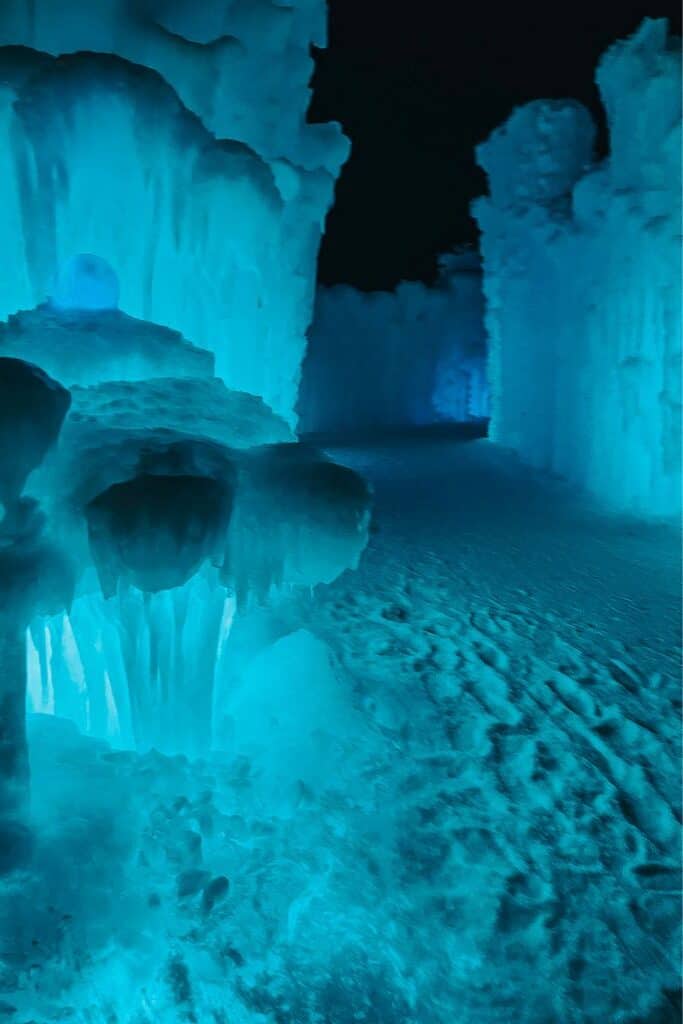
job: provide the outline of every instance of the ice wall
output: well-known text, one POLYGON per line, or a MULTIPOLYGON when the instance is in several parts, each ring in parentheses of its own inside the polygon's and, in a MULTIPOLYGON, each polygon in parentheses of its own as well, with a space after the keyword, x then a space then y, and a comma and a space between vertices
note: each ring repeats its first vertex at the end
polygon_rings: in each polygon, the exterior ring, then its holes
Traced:
POLYGON ((485 346, 480 265, 475 254, 465 252, 443 257, 440 279, 433 288, 417 282, 402 282, 394 292, 361 292, 346 285, 319 289, 303 370, 298 405, 301 431, 348 434, 363 430, 447 421, 461 422, 487 416, 487 391, 485 371, 485 346))
POLYGON ((586 109, 571 101, 537 101, 520 108, 479 148, 477 157, 489 176, 489 196, 476 201, 473 209, 481 228, 492 397, 491 437, 537 466, 560 473, 619 510, 662 516, 677 514, 681 502, 680 395, 681 325, 681 90, 679 42, 667 38, 667 22, 647 19, 633 37, 610 48, 599 63, 596 79, 608 117, 610 156, 597 164, 593 158, 594 125, 586 109))
POLYGON ((121 311, 181 332, 191 342, 216 354, 216 369, 230 387, 258 395, 291 423, 312 303, 316 256, 324 219, 347 144, 337 126, 305 124, 312 43, 325 44, 325 8, 318 0, 306 0, 285 6, 270 1, 192 4, 178 0, 100 0, 94 3, 9 0, 0 8, 0 178, 4 198, 0 221, 5 269, 0 281, 0 318, 39 305, 52 293, 59 271, 79 252, 106 260, 119 279, 121 311))

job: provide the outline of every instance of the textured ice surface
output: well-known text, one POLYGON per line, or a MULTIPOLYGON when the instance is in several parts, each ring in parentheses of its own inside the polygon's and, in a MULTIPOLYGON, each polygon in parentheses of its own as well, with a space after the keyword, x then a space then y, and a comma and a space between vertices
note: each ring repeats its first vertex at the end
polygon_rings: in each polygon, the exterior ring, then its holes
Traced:
POLYGON ((345 285, 319 289, 307 353, 304 362, 298 404, 301 431, 314 433, 349 434, 380 428, 487 417, 488 409, 485 368, 484 314, 480 267, 476 254, 462 253, 443 258, 441 279, 432 289, 416 282, 402 282, 394 292, 364 293, 345 285))
POLYGON ((144 380, 151 377, 213 377, 214 355, 192 345, 175 332, 144 320, 138 320, 114 309, 56 309, 46 304, 35 309, 16 313, 0 324, 0 355, 15 356, 35 363, 67 385, 90 385, 105 381, 144 380))
POLYGON ((81 0, 64 0, 57 6, 50 0, 36 0, 29 6, 22 0, 6 0, 0 11, 0 38, 5 45, 21 45, 56 55, 87 51, 118 55, 129 62, 155 69, 172 87, 186 107, 200 118, 216 137, 241 139, 267 157, 282 158, 311 171, 328 170, 328 188, 347 153, 348 145, 337 125, 306 124, 305 117, 309 99, 309 83, 313 69, 309 45, 325 46, 327 13, 320 0, 296 0, 287 4, 272 0, 204 0, 201 5, 187 0, 93 0, 85 12, 81 0))
MULTIPOLYGON (((299 601, 295 617, 320 638, 291 637, 275 665, 264 652, 247 671, 252 688, 234 691, 223 756, 195 760, 115 752, 46 715, 29 719, 36 833, 31 868, 1 890, 0 928, 4 1002, 19 1009, 12 1021, 180 1024, 190 1019, 247 1024, 546 1024, 552 1021, 626 1024, 677 1019, 680 852, 678 837, 680 553, 677 536, 662 528, 604 519, 560 487, 537 478, 490 445, 441 445, 334 453, 372 478, 378 526, 359 570, 299 601), (259 742, 254 716, 270 713, 274 747, 290 755, 280 760, 259 742), (311 775, 306 751, 323 749, 329 767, 311 775), (315 644, 316 693, 305 670, 315 644), (273 683, 273 702, 263 709, 267 680, 273 683)), ((263 620, 251 632, 273 632, 263 620)))
POLYGON ((666 21, 646 21, 631 39, 615 44, 600 61, 596 77, 609 122, 610 154, 602 163, 592 164, 593 129, 587 111, 572 101, 538 101, 521 108, 479 148, 479 160, 489 176, 490 197, 476 201, 475 214, 483 231, 482 246, 490 348, 489 367, 492 398, 491 436, 537 466, 552 469, 620 509, 665 516, 676 515, 681 505, 680 393, 681 329, 681 107, 680 52, 677 41, 668 40, 666 21))
POLYGON ((0 10, 0 137, 3 141, 0 169, 4 200, 0 220, 8 270, 0 283, 0 317, 37 306, 51 296, 71 308, 75 302, 101 306, 112 290, 74 277, 74 259, 83 253, 108 264, 120 283, 120 307, 126 314, 177 330, 192 343, 215 354, 217 373, 233 388, 260 395, 291 423, 312 303, 316 255, 325 213, 332 199, 334 179, 348 147, 337 126, 306 125, 311 40, 325 42, 321 3, 279 4, 188 5, 114 0, 90 4, 86 17, 81 2, 33 4, 30 17, 25 3, 11 1, 0 10))

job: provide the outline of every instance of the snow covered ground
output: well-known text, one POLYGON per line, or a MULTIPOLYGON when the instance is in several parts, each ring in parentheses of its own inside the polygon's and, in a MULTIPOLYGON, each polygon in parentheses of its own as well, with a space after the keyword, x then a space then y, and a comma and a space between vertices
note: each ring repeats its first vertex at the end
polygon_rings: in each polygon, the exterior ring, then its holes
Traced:
POLYGON ((327 667, 348 696, 337 760, 316 785, 301 782, 289 800, 254 783, 248 760, 217 756, 201 761, 112 752, 57 720, 37 715, 30 722, 36 832, 33 860, 0 894, 0 1011, 11 1024, 175 1024, 663 1024, 680 1020, 678 985, 680 892, 680 551, 674 526, 606 517, 556 481, 540 477, 488 442, 417 436, 329 449, 334 457, 367 475, 376 490, 373 533, 359 569, 301 599, 296 618, 328 646, 327 667))

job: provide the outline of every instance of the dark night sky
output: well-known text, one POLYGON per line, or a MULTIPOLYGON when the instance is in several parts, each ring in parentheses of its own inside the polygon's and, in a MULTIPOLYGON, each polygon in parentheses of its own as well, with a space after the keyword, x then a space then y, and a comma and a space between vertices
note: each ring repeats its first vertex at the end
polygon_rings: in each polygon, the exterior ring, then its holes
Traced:
POLYGON ((592 75, 598 58, 611 42, 632 32, 644 17, 668 16, 676 33, 681 34, 680 0, 544 0, 500 0, 496 5, 484 0, 330 0, 330 48, 317 53, 310 121, 339 120, 353 143, 352 155, 338 182, 336 203, 330 214, 320 256, 319 277, 324 284, 347 282, 365 289, 393 287, 401 278, 433 280, 437 254, 456 244, 476 241, 476 229, 467 212, 471 199, 485 191, 485 177, 475 165, 473 150, 518 104, 540 97, 575 97, 600 112, 592 75))

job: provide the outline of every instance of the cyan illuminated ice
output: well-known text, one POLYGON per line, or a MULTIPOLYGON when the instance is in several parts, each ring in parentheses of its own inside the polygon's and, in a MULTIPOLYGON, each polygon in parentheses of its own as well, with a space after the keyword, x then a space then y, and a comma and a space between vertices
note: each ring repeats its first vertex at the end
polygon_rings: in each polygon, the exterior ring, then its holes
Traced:
POLYGON ((201 4, 181 0, 95 0, 85 10, 80 0, 64 0, 57 6, 50 0, 36 0, 29 8, 23 0, 6 0, 0 11, 0 41, 5 45, 25 46, 55 56, 82 51, 118 55, 132 64, 153 68, 172 86, 186 108, 199 117, 216 137, 240 139, 265 156, 288 161, 311 173, 310 185, 320 188, 324 181, 315 182, 316 172, 324 170, 329 178, 323 187, 329 189, 349 148, 337 125, 307 124, 305 118, 309 100, 309 84, 314 67, 309 46, 325 47, 327 38, 327 10, 320 0, 298 0, 286 4, 264 0, 206 0, 201 4))
POLYGON ((663 20, 646 20, 634 36, 611 47, 599 62, 596 79, 608 118, 610 156, 595 163, 592 150, 595 131, 588 112, 574 101, 537 101, 521 108, 477 150, 489 178, 490 196, 476 201, 474 211, 481 227, 492 399, 491 438, 515 449, 532 464, 558 472, 617 509, 659 516, 676 516, 681 506, 680 394, 681 326, 680 282, 681 278, 681 118, 680 49, 663 20))
MULTIPOLYGON (((44 304, 59 277, 56 305, 72 307, 76 300, 69 261, 82 252, 107 263, 120 282, 120 309, 127 315, 178 331, 191 343, 215 355, 216 372, 232 388, 260 396, 293 426, 299 373, 312 306, 316 256, 325 215, 333 197, 334 179, 349 147, 337 126, 306 125, 312 41, 325 42, 321 4, 193 5, 103 0, 84 11, 81 2, 39 3, 29 17, 25 3, 12 0, 0 10, 0 141, 0 178, 5 198, 0 216, 0 235, 6 240, 7 272, 0 283, 0 318, 44 304)), ((87 305, 111 304, 103 293, 96 298, 91 278, 87 305)))
POLYGON ((2 517, 0 521, 0 656, 2 667, 0 675, 0 851, 0 871, 14 866, 14 859, 25 856, 27 833, 19 819, 27 808, 28 759, 25 728, 26 669, 24 636, 27 624, 36 613, 50 614, 70 599, 73 591, 73 580, 68 561, 46 536, 46 519, 35 501, 21 497, 26 480, 42 461, 55 443, 70 404, 69 392, 37 367, 17 359, 0 357, 0 496, 2 517))
MULTIPOLYGON (((353 472, 292 441, 289 427, 257 397, 228 391, 221 380, 205 378, 164 378, 141 381, 117 381, 72 388, 72 408, 51 458, 31 480, 31 490, 45 505, 54 532, 71 561, 77 582, 75 600, 58 615, 33 621, 28 639, 30 708, 70 716, 85 732, 125 745, 198 755, 211 748, 214 722, 214 688, 227 672, 234 679, 237 663, 228 644, 233 618, 257 614, 256 608, 285 603, 292 588, 309 588, 355 566, 368 538, 369 490, 353 472)), ((250 649, 250 658, 298 627, 295 615, 284 630, 266 631, 250 649)))
POLYGON ((66 385, 92 385, 107 381, 140 381, 149 378, 213 378, 215 361, 212 353, 190 344, 179 333, 144 320, 135 319, 114 308, 56 308, 50 302, 35 309, 18 312, 0 324, 0 355, 14 356, 38 364, 66 385))
POLYGON ((111 266, 105 260, 91 254, 80 254, 69 259, 59 271, 50 300, 51 305, 58 310, 90 311, 95 310, 115 310, 119 305, 119 285, 117 277, 111 266))
POLYGON ((486 351, 480 265, 476 254, 467 251, 443 257, 439 282, 432 288, 417 282, 401 282, 394 292, 362 292, 345 285, 319 289, 307 353, 304 361, 298 404, 301 431, 347 434, 374 428, 429 424, 438 421, 460 422, 487 416, 486 351))

